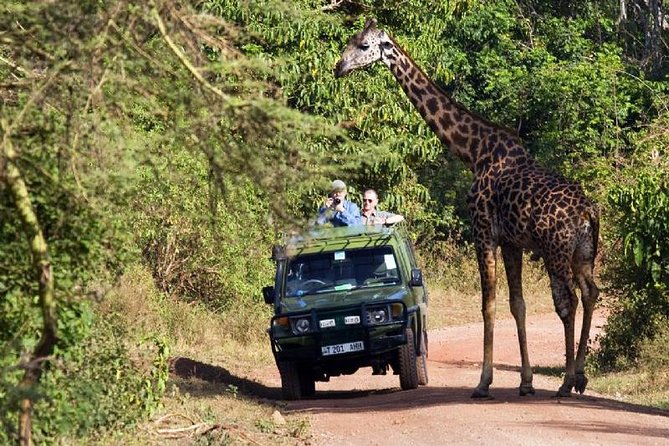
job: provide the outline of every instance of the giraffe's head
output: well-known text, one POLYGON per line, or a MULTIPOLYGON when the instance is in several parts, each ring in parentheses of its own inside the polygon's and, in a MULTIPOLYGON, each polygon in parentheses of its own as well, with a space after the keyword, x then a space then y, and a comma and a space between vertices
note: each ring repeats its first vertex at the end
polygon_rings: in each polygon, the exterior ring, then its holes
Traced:
POLYGON ((386 53, 390 51, 394 45, 392 41, 385 32, 376 28, 376 21, 373 19, 368 19, 363 30, 352 37, 349 41, 340 59, 335 66, 334 73, 336 77, 341 77, 357 69, 362 68, 380 60, 384 59, 386 53))

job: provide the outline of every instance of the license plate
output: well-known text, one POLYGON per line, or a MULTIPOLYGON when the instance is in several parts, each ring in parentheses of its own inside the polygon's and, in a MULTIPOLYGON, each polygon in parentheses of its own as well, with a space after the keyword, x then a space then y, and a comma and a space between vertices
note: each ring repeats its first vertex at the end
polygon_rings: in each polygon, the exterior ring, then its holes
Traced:
POLYGON ((363 341, 358 341, 354 342, 346 343, 336 345, 322 346, 322 356, 334 355, 364 350, 364 345, 363 341))
POLYGON ((354 315, 352 316, 346 316, 345 319, 345 324, 348 325, 359 324, 360 322, 360 316, 358 315, 354 315))

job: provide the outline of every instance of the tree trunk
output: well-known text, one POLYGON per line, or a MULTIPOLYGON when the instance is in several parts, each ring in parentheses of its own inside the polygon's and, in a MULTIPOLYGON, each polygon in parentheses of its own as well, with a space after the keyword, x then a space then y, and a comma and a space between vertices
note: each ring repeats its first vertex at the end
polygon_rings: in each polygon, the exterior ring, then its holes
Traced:
MULTIPOLYGON (((17 155, 13 148, 10 137, 11 128, 3 121, 0 125, 3 131, 0 168, 5 171, 0 173, 0 178, 7 184, 29 242, 33 263, 34 271, 39 284, 39 303, 41 308, 43 320, 43 326, 40 340, 29 360, 25 367, 25 373, 19 387, 25 390, 29 389, 39 382, 45 360, 50 356, 57 341, 56 305, 54 295, 54 288, 52 271, 46 243, 36 215, 31 203, 27 187, 15 162, 17 155)), ((19 426, 19 445, 32 445, 31 420, 33 402, 30 397, 25 397, 20 403, 19 426)))
POLYGON ((646 54, 652 75, 656 76, 661 68, 662 60, 662 43, 661 34, 663 17, 659 0, 648 0, 648 27, 645 33, 645 44, 646 54))

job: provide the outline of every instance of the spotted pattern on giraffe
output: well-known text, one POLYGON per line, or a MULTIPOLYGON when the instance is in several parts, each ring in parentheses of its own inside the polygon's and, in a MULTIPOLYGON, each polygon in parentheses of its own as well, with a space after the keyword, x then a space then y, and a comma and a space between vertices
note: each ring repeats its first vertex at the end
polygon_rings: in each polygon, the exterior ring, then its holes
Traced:
POLYGON ((522 294, 522 250, 530 251, 532 259, 543 258, 550 281, 554 307, 564 326, 565 342, 565 376, 556 396, 570 396, 573 389, 583 394, 588 383, 583 369, 593 310, 599 291, 593 279, 599 228, 599 211, 597 206, 587 198, 580 186, 541 166, 532 158, 515 132, 490 122, 457 103, 435 84, 397 43, 372 20, 368 20, 363 30, 352 36, 335 67, 335 76, 340 77, 376 62, 384 63, 392 73, 406 95, 441 142, 473 172, 474 178, 468 196, 468 204, 481 281, 484 328, 484 349, 481 377, 472 397, 487 398, 493 377, 493 334, 495 313, 497 252, 500 248, 509 286, 510 308, 517 323, 521 358, 521 383, 518 389, 521 395, 533 394, 532 373, 527 349, 524 300, 522 294), (574 321, 578 300, 576 292, 578 286, 583 306, 583 322, 576 355, 574 351, 574 321))

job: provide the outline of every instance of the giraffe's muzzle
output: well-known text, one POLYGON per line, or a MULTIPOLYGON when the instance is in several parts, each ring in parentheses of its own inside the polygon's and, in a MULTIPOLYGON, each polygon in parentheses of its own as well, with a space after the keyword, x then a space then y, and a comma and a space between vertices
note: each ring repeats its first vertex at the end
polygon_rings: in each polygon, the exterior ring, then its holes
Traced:
POLYGON ((338 78, 342 77, 347 74, 348 74, 349 70, 346 70, 345 64, 343 59, 337 62, 333 71, 336 78, 338 78))

